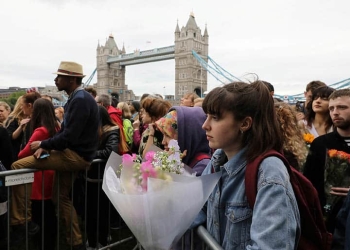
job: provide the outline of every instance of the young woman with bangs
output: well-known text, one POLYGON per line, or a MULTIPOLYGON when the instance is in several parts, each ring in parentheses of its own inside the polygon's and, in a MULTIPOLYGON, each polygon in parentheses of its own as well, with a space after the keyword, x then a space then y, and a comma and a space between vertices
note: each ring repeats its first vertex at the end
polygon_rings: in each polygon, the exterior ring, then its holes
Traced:
POLYGON ((206 132, 210 148, 216 149, 210 161, 202 175, 209 174, 213 172, 221 172, 221 177, 208 199, 205 205, 192 226, 196 226, 205 222, 207 230, 224 249, 296 249, 300 233, 300 219, 298 207, 286 167, 278 157, 269 157, 263 160, 259 167, 256 200, 253 209, 249 206, 246 195, 245 183, 246 164, 271 149, 279 151, 283 148, 283 140, 274 108, 274 102, 266 86, 260 81, 255 81, 250 84, 242 82, 235 82, 214 89, 204 98, 203 109, 208 116, 202 127, 206 132))
POLYGON ((329 102, 328 97, 336 90, 332 88, 327 86, 323 86, 316 89, 312 92, 312 98, 308 103, 306 107, 306 115, 304 120, 300 121, 301 127, 305 129, 308 133, 312 134, 315 138, 319 136, 333 131, 333 124, 329 113, 328 106, 329 102))

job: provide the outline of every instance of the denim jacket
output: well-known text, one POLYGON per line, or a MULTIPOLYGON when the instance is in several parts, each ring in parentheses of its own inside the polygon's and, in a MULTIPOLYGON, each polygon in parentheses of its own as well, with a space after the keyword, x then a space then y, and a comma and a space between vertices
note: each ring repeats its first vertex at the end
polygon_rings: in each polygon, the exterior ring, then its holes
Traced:
POLYGON ((297 248, 298 242, 300 235, 300 219, 298 207, 290 181, 288 172, 281 160, 275 157, 266 158, 260 165, 258 175, 258 190, 255 205, 253 210, 249 207, 245 191, 245 178, 246 160, 243 156, 245 149, 242 150, 228 161, 224 152, 219 149, 215 153, 202 175, 209 174, 213 171, 222 171, 222 176, 209 197, 207 202, 198 216, 192 226, 201 224, 207 221, 207 230, 224 249, 281 249, 285 250, 297 248))

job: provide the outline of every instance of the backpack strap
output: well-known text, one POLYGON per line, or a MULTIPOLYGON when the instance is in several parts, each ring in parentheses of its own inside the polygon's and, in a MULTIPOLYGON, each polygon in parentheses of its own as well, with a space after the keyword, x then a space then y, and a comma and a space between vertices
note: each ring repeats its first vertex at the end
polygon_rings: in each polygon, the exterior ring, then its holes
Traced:
POLYGON ((291 170, 288 162, 283 155, 275 150, 270 150, 265 153, 264 154, 259 156, 252 161, 247 163, 245 174, 245 190, 247 198, 250 208, 254 208, 256 197, 257 192, 258 172, 261 162, 266 158, 273 156, 277 157, 282 160, 287 169, 290 174, 291 170))
POLYGON ((189 166, 191 169, 200 161, 206 159, 211 159, 211 156, 209 154, 201 152, 200 152, 198 153, 197 153, 190 163, 189 166))

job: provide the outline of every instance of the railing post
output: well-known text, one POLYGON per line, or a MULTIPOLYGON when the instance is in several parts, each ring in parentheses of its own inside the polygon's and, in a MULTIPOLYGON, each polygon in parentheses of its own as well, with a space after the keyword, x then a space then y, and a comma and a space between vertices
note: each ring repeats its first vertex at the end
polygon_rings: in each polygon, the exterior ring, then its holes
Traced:
POLYGON ((210 249, 215 250, 223 250, 223 249, 219 244, 209 233, 203 226, 199 226, 197 229, 197 232, 199 236, 205 243, 210 249))

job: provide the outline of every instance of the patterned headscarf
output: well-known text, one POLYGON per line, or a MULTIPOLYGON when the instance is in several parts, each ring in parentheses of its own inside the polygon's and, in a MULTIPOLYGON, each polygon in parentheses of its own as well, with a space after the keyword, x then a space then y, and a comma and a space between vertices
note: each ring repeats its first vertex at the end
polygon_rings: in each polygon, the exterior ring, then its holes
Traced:
POLYGON ((164 116, 157 121, 156 122, 157 128, 164 134, 171 138, 176 139, 177 139, 178 135, 177 120, 177 114, 176 110, 172 110, 164 116))

